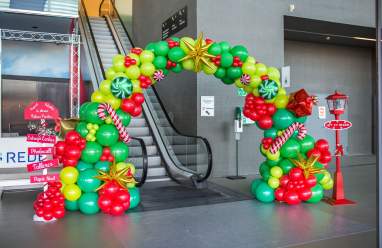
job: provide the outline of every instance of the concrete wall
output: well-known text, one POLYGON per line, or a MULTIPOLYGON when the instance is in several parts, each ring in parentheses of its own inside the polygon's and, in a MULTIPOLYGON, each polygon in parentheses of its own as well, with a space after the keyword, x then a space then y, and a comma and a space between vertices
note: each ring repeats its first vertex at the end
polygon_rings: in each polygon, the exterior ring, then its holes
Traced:
MULTIPOLYGON (((202 31, 210 37, 219 41, 226 40, 232 43, 245 45, 256 59, 269 65, 279 67, 284 65, 284 49, 283 16, 288 15, 365 26, 375 26, 375 2, 371 0, 330 0, 312 1, 296 0, 289 2, 282 0, 269 1, 265 0, 198 0, 197 5, 197 12, 198 32, 202 31), (289 12, 289 3, 296 5, 293 13, 289 12)), ((235 173, 235 144, 233 132, 233 115, 235 106, 242 106, 244 98, 237 96, 234 86, 225 86, 216 79, 198 73, 198 135, 207 137, 212 145, 214 160, 213 176, 222 176, 235 173), (201 95, 215 95, 216 116, 212 118, 200 118, 200 99, 201 95)), ((262 134, 256 126, 245 127, 245 136, 241 139, 239 148, 240 168, 241 174, 252 174, 257 173, 258 167, 263 159, 258 150, 259 142, 262 134)), ((363 102, 355 102, 352 104, 363 104, 363 102)), ((365 81, 358 84, 365 84, 370 83, 365 81)))
MULTIPOLYGON (((153 0, 133 0, 133 38, 136 42, 136 46, 144 47, 150 42, 161 40, 162 23, 178 10, 186 6, 188 6, 187 27, 175 35, 178 36, 196 36, 196 1, 192 0, 167 0, 163 1, 153 0)), ((184 72, 180 74, 171 73, 169 77, 157 84, 156 88, 168 112, 173 118, 175 126, 180 130, 188 134, 196 134, 197 120, 196 118, 197 114, 196 103, 197 105, 197 86, 196 82, 197 78, 195 73, 189 72, 184 72)))

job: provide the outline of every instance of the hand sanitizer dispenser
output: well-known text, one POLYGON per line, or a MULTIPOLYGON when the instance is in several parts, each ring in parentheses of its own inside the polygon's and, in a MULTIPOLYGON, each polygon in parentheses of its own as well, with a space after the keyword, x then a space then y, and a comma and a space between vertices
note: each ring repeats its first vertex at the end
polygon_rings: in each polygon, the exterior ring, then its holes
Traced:
POLYGON ((240 107, 236 107, 235 112, 235 122, 234 120, 235 127, 234 129, 235 133, 242 133, 243 131, 243 119, 242 112, 240 107))

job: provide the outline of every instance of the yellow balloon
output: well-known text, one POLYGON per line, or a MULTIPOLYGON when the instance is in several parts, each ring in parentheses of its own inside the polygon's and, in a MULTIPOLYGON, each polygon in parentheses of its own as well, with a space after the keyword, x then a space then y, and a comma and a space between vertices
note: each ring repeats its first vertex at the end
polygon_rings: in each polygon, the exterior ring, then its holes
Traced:
POLYGON ((125 73, 128 78, 132 80, 138 79, 140 75, 140 68, 136 65, 132 65, 127 68, 126 69, 125 73))
POLYGON ((111 94, 110 88, 111 86, 111 81, 109 80, 103 80, 100 84, 99 89, 102 94, 107 95, 111 94))
POLYGON ((322 185, 323 189, 325 190, 329 190, 333 188, 333 183, 334 185, 333 179, 330 179, 327 183, 322 185))
POLYGON ((106 103, 110 104, 114 110, 120 109, 119 108, 121 104, 121 99, 117 98, 112 95, 108 96, 107 95, 106 102, 106 103))
POLYGON ((244 86, 244 90, 245 92, 250 93, 254 91, 254 90, 251 86, 247 85, 249 86, 244 86))
POLYGON ((140 70, 141 74, 145 75, 146 76, 152 76, 155 71, 155 66, 151 63, 147 62, 149 63, 142 63, 141 67, 140 65, 140 70))
POLYGON ((268 99, 264 101, 267 103, 274 103, 275 102, 275 98, 271 98, 273 99, 268 99))
POLYGON ((248 63, 255 64, 256 62, 255 58, 251 56, 248 56, 245 62, 246 63, 248 63))
POLYGON ((188 54, 190 50, 188 48, 185 44, 184 41, 186 41, 192 45, 193 47, 195 43, 195 40, 193 38, 187 37, 183 37, 182 39, 181 37, 180 44, 180 48, 187 54, 188 54))
POLYGON ((236 79, 235 82, 236 87, 241 88, 245 87, 244 86, 241 81, 240 78, 238 79, 236 79))
POLYGON ((254 88, 256 88, 260 85, 262 81, 260 77, 257 75, 253 75, 252 77, 251 75, 251 80, 249 85, 254 88))
POLYGON ((105 73, 106 74, 106 78, 111 80, 115 77, 116 73, 113 69, 112 67, 108 69, 107 69, 105 73))
POLYGON ((254 66, 256 66, 256 75, 261 76, 262 76, 267 74, 267 68, 265 64, 261 63, 258 63, 254 66))
POLYGON ((77 169, 76 168, 71 166, 67 166, 62 169, 59 175, 62 182, 66 184, 73 184, 77 182, 78 177, 79 173, 77 169))
POLYGON ((127 165, 130 169, 130 171, 132 174, 133 176, 135 174, 136 170, 135 166, 131 163, 127 163, 127 165))
POLYGON ((282 109, 286 107, 288 103, 289 99, 289 97, 285 95, 278 95, 274 98, 275 100, 274 102, 277 109, 282 109))
POLYGON ((256 70, 256 68, 255 64, 251 63, 249 63, 245 62, 244 64, 243 62, 242 68, 242 72, 245 74, 247 74, 251 76, 255 74, 256 70))
POLYGON ((278 95, 286 95, 287 94, 285 88, 280 87, 278 91, 278 95))
POLYGON ((213 67, 211 68, 205 65, 202 66, 203 72, 207 75, 211 75, 215 73, 217 69, 218 68, 214 65, 210 65, 213 67))
POLYGON ((155 56, 153 52, 149 50, 143 50, 140 55, 139 58, 140 56, 140 62, 143 63, 151 63, 154 59, 155 56))
POLYGON ((125 56, 121 54, 119 54, 115 55, 112 59, 112 63, 114 63, 120 60, 124 60, 125 56))
POLYGON ((104 96, 101 92, 97 90, 98 91, 94 91, 91 96, 91 102, 94 102, 101 103, 105 102, 104 96))
POLYGON ((271 187, 273 189, 275 189, 279 187, 280 186, 280 182, 279 179, 271 176, 271 178, 270 176, 267 182, 270 188, 271 187))
POLYGON ((124 162, 120 162, 116 164, 116 170, 119 171, 129 166, 128 165, 128 164, 124 162))
POLYGON ((252 92, 252 94, 256 96, 260 96, 258 90, 258 88, 254 88, 252 92))
POLYGON ((182 65, 185 70, 188 70, 193 71, 195 67, 195 65, 193 59, 188 59, 184 61, 182 61, 182 65))
POLYGON ((135 187, 135 183, 127 183, 126 186, 128 188, 134 188, 135 187))
POLYGON ((275 152, 277 153, 272 154, 269 149, 268 151, 267 149, 266 156, 269 160, 275 161, 279 159, 280 155, 280 151, 275 152))
POLYGON ((69 184, 64 187, 63 192, 65 199, 69 200, 70 201, 75 201, 79 199, 81 195, 81 189, 75 184, 69 184))
POLYGON ((138 80, 132 80, 133 88, 133 93, 141 93, 143 92, 141 87, 140 85, 140 81, 138 80))
POLYGON ((280 77, 280 73, 278 69, 274 67, 268 67, 267 72, 267 73, 269 77, 269 79, 271 79, 275 81, 279 81, 280 77))
POLYGON ((265 157, 267 152, 267 151, 263 146, 262 144, 260 147, 260 151, 265 157))
POLYGON ((137 54, 131 53, 129 53, 128 56, 136 61, 136 64, 134 65, 139 66, 141 62, 140 59, 140 58, 137 54))
POLYGON ((325 171, 323 172, 324 176, 319 183, 322 185, 326 184, 331 180, 331 176, 329 172, 327 171, 325 171))

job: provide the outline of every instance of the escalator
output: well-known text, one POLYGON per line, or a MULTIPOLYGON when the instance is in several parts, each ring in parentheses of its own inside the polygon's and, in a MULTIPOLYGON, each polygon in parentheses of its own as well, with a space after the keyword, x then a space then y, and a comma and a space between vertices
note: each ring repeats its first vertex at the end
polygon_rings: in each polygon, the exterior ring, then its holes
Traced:
MULTIPOLYGON (((133 118, 128 130, 129 134, 140 139, 145 143, 148 157, 147 162, 148 166, 147 181, 161 181, 171 179, 180 183, 191 183, 197 187, 203 187, 212 170, 212 157, 210 145, 206 139, 201 137, 195 136, 185 135, 177 131, 170 119, 158 95, 154 86, 144 91, 145 98, 145 102, 142 106, 143 110, 143 114, 137 118, 133 118)), ((94 90, 98 88, 99 83, 105 78, 105 73, 108 68, 112 66, 112 57, 118 54, 128 54, 131 47, 134 47, 127 31, 113 3, 111 12, 103 17, 88 17, 84 4, 81 0, 80 9, 79 25, 89 67, 94 90)), ((129 160, 135 164, 138 171, 143 171, 142 156, 141 149, 133 144, 131 146, 129 160)))

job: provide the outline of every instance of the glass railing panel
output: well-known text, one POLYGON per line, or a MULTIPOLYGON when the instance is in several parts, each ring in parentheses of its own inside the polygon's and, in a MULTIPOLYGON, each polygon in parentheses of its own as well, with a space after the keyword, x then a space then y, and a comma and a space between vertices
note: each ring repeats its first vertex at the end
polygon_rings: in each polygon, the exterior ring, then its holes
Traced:
POLYGON ((20 11, 28 11, 37 13, 55 15, 75 17, 78 16, 78 0, 30 0, 26 1, 16 0, 12 1, 8 0, 0 0, 0 11, 13 11, 11 10, 20 11))

